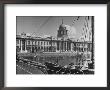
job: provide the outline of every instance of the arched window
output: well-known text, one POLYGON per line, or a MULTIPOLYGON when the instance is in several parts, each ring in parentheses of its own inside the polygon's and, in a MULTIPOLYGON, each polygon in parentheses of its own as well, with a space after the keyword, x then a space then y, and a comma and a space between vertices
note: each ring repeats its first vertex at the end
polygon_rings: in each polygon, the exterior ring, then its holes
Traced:
POLYGON ((61 31, 61 36, 63 33, 63 31, 61 31))

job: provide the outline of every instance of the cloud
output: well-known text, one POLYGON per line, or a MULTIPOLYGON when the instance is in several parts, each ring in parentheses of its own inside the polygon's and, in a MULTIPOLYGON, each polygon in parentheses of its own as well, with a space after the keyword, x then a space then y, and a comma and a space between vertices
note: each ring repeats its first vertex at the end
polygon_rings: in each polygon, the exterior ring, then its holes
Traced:
POLYGON ((71 38, 75 38, 76 32, 76 28, 73 26, 65 25, 68 31, 68 37, 71 38))

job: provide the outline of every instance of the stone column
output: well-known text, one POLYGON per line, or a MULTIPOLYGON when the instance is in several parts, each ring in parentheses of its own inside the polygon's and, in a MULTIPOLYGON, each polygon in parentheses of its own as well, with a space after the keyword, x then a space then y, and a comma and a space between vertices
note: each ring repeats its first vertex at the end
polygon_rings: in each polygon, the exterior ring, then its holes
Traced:
POLYGON ((25 40, 25 51, 27 51, 27 48, 26 50, 27 46, 27 40, 25 40))
POLYGON ((56 41, 56 52, 59 51, 58 49, 59 45, 58 47, 58 41, 56 41))
POLYGON ((57 40, 55 43, 56 49, 56 53, 57 51, 57 40))
POLYGON ((64 51, 66 51, 66 42, 64 42, 64 51))
POLYGON ((35 41, 35 53, 36 51, 36 39, 35 41))
POLYGON ((63 53, 63 40, 61 43, 61 48, 63 53))
POLYGON ((61 40, 59 43, 59 49, 61 53, 61 40))
POLYGON ((73 43, 71 41, 70 45, 71 43, 71 51, 73 51, 73 43))
POLYGON ((68 51, 68 40, 66 43, 66 51, 68 51))
POLYGON ((69 51, 71 51, 71 42, 69 42, 69 51))
POLYGON ((20 43, 20 53, 21 51, 21 40, 18 41, 20 41, 19 45, 20 43))
POLYGON ((35 41, 33 39, 33 46, 34 50, 33 50, 35 53, 35 41))
POLYGON ((20 44, 21 48, 21 53, 22 51, 22 39, 20 44))
POLYGON ((67 42, 65 42, 65 51, 67 51, 67 42))
POLYGON ((20 39, 19 41, 19 49, 20 47, 20 39))
POLYGON ((63 51, 65 51, 65 42, 63 42, 63 51))
POLYGON ((63 48, 63 50, 62 48, 63 52, 65 50, 64 47, 65 48, 64 44, 65 44, 63 40, 63 46, 62 44, 63 48))
POLYGON ((33 41, 31 39, 31 53, 32 53, 33 41))
POLYGON ((64 42, 62 40, 62 46, 61 44, 62 51, 63 53, 63 49, 64 47, 63 46, 64 42))
POLYGON ((60 53, 62 49, 62 40, 60 43, 60 53))

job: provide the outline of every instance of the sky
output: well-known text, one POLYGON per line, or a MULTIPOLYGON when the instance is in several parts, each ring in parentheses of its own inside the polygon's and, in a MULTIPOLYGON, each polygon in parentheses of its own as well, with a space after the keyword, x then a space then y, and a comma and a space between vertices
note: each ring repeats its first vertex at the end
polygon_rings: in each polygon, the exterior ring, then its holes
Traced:
POLYGON ((79 16, 81 17, 75 16, 18 16, 16 17, 17 27, 17 34, 20 33, 28 33, 32 34, 33 33, 37 36, 43 36, 47 35, 52 36, 57 36, 57 31, 62 22, 63 19, 63 24, 65 24, 68 28, 68 32, 69 36, 73 37, 74 38, 79 38, 81 36, 83 27, 84 27, 85 17, 86 16, 79 16))

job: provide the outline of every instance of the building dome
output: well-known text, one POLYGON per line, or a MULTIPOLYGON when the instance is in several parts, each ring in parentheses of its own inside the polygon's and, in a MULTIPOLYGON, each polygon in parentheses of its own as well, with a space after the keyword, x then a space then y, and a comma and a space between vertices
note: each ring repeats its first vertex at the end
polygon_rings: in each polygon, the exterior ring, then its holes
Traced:
POLYGON ((64 23, 63 25, 63 20, 62 18, 62 22, 60 26, 59 25, 59 30, 65 30, 66 29, 66 25, 64 23))
POLYGON ((61 24, 60 27, 66 27, 66 25, 65 24, 61 24))
POLYGON ((66 29, 66 25, 65 24, 61 24, 59 27, 59 29, 62 29, 60 30, 64 29, 63 30, 66 29))

